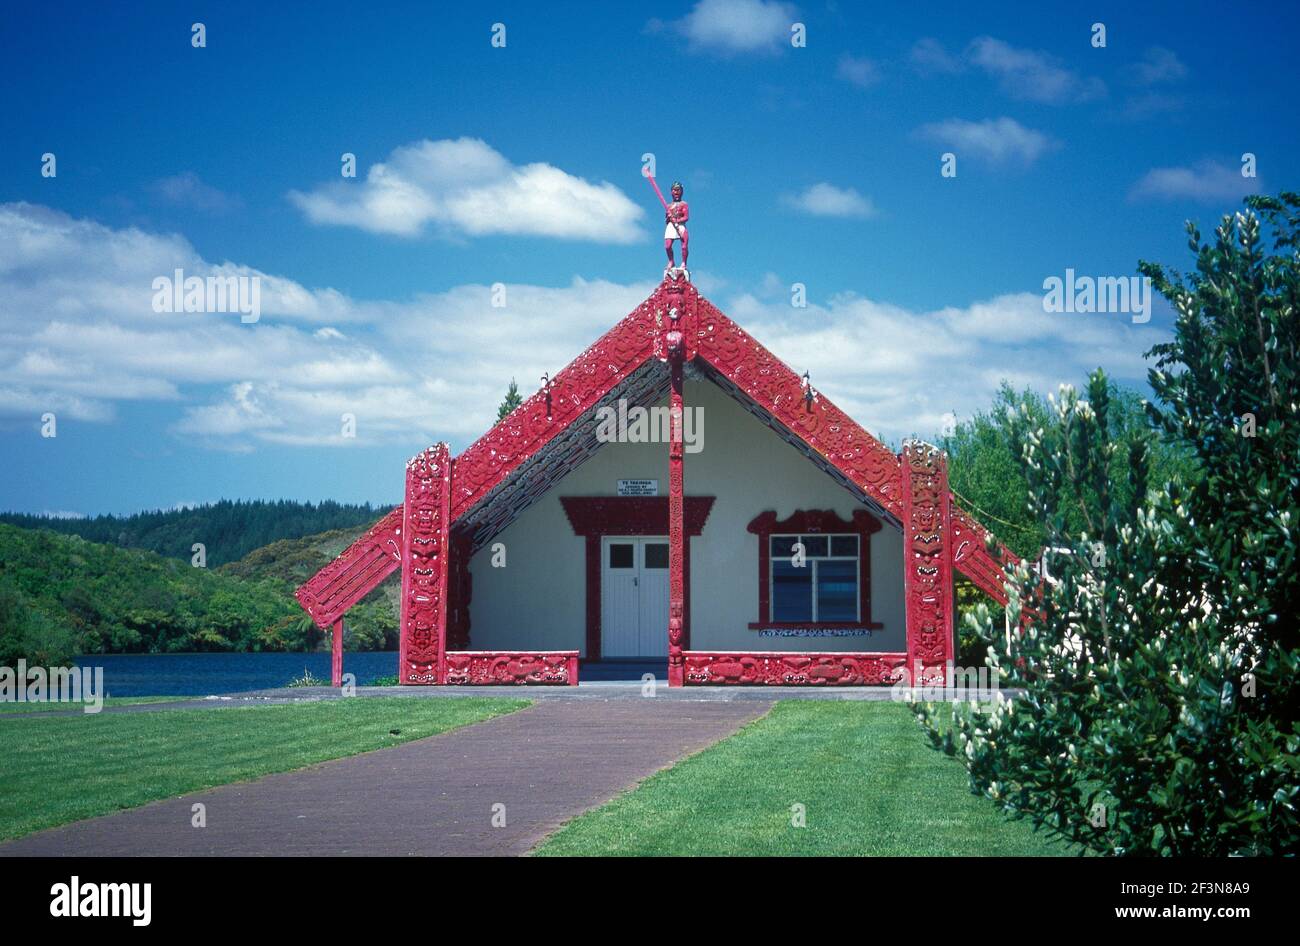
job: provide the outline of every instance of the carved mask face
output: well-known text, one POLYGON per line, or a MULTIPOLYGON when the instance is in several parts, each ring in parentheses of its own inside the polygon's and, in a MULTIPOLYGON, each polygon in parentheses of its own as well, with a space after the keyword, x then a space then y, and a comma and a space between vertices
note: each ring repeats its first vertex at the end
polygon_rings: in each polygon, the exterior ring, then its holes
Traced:
POLYGON ((679 185, 674 185, 671 190, 671 195, 674 201, 681 201, 683 194, 683 188, 679 185))

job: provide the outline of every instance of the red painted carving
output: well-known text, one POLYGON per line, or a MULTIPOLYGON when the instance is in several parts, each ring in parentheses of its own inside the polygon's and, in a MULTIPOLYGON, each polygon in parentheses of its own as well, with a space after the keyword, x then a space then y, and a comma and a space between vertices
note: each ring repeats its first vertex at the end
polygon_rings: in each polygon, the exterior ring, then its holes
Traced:
MULTIPOLYGON (((560 502, 576 534, 586 538, 586 659, 596 660, 601 658, 601 537, 627 535, 663 535, 668 533, 669 497, 561 497, 560 502)), ((686 537, 700 535, 715 500, 713 496, 686 496, 684 500, 684 524, 686 537)), ((690 542, 684 544, 683 578, 685 587, 684 647, 690 643, 690 542)))
POLYGON ((852 521, 844 521, 834 510, 799 510, 786 519, 778 521, 774 511, 763 512, 748 524, 746 530, 759 536, 759 620, 748 624, 750 629, 791 627, 824 628, 861 628, 880 629, 884 624, 870 621, 870 535, 882 528, 881 522, 867 510, 858 509, 852 512, 852 521), (790 533, 805 534, 828 533, 859 535, 859 574, 860 604, 858 622, 806 622, 784 623, 767 620, 770 615, 770 536, 790 533))
POLYGON ((563 685, 576 686, 578 682, 578 651, 519 652, 451 651, 446 656, 446 685, 563 685))
POLYGON ((903 447, 904 494, 903 544, 904 550, 904 580, 908 657, 908 667, 914 686, 946 685, 948 665, 952 658, 953 636, 953 587, 950 506, 945 454, 938 448, 919 441, 908 441, 903 447))
POLYGON ((443 661, 446 639, 450 515, 451 465, 446 444, 436 444, 408 461, 406 475, 405 516, 403 526, 403 573, 400 626, 400 682, 404 684, 432 684, 441 682, 445 671, 443 661))
POLYGON ((669 450, 669 572, 668 681, 670 687, 683 686, 683 654, 685 627, 685 574, 684 483, 683 418, 684 414, 682 349, 680 333, 670 333, 671 385, 670 405, 671 431, 669 450))
POLYGON ((975 584, 1001 604, 1006 606, 1008 599, 1004 584, 1005 579, 1003 565, 1015 566, 1019 564, 1019 558, 1003 545, 997 544, 1000 560, 991 553, 988 547, 990 532, 958 506, 955 500, 950 500, 950 512, 952 528, 952 564, 975 584))
POLYGON ((684 655, 686 685, 838 686, 892 685, 904 681, 907 655, 899 653, 696 652, 687 650, 684 655))
POLYGON ((401 543, 402 507, 396 507, 297 590, 296 596, 300 604, 318 626, 324 629, 335 623, 350 608, 395 570, 401 564, 401 543))

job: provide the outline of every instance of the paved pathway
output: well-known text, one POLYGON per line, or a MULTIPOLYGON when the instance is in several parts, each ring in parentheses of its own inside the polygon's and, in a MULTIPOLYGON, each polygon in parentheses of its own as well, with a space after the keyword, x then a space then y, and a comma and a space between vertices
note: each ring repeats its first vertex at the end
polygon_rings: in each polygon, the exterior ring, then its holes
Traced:
POLYGON ((767 701, 688 701, 644 699, 543 700, 519 712, 406 744, 173 799, 40 832, 0 846, 2 855, 522 855, 567 819, 604 802, 659 769, 726 736, 769 709, 767 701), (207 828, 191 828, 191 806, 198 801, 206 806, 207 828), (505 827, 493 827, 493 805, 504 805, 505 827))

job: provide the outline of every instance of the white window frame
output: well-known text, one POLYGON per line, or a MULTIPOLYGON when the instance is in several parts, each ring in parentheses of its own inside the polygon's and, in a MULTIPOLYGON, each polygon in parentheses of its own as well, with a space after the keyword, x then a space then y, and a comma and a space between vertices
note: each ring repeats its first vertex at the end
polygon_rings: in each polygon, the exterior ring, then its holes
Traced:
POLYGON ((773 623, 802 623, 797 621, 780 621, 775 617, 776 595, 775 565, 778 558, 788 561, 790 556, 778 556, 774 553, 772 543, 779 539, 793 539, 805 547, 805 567, 810 568, 810 592, 812 616, 808 620, 809 624, 828 623, 859 623, 862 619, 861 557, 862 553, 862 537, 857 533, 809 533, 805 534, 773 533, 768 536, 769 595, 767 620, 773 623), (855 596, 854 617, 848 621, 821 621, 818 615, 817 572, 817 562, 825 560, 852 561, 855 565, 854 574, 855 596), (853 538, 858 552, 851 556, 832 554, 833 538, 853 538), (827 539, 827 554, 815 556, 808 553, 805 539, 823 537, 827 539))

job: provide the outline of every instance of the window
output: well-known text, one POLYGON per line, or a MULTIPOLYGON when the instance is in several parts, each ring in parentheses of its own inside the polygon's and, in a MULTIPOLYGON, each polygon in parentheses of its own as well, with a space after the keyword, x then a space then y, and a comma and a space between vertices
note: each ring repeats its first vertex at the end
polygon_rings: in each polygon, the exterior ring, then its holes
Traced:
POLYGON ((883 626, 870 620, 870 536, 881 528, 881 522, 865 509, 857 509, 847 521, 831 510, 804 510, 778 522, 775 511, 762 513, 749 524, 748 530, 759 537, 759 586, 758 621, 749 623, 750 629, 779 628, 834 628, 875 629, 883 626))
POLYGON ((771 599, 769 620, 779 623, 843 623, 856 622, 859 617, 859 536, 855 535, 770 535, 771 599))

